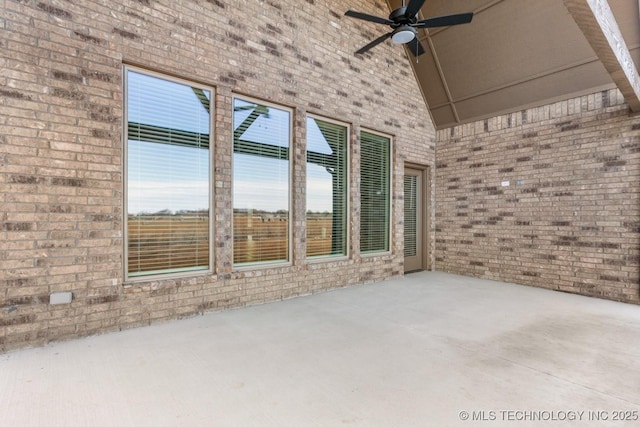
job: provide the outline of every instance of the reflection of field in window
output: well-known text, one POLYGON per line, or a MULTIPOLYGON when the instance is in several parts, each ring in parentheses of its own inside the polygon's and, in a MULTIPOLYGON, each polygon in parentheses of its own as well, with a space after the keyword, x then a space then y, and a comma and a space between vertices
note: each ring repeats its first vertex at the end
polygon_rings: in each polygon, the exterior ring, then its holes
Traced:
POLYGON ((129 215, 128 233, 129 249, 129 271, 159 271, 165 269, 182 269, 208 265, 209 255, 209 240, 208 236, 209 226, 208 212, 171 215, 129 215))
POLYGON ((333 196, 332 179, 332 175, 324 168, 307 162, 307 201, 306 234, 307 256, 322 256, 331 254, 332 242, 332 229, 333 207, 331 201, 333 196))
POLYGON ((307 211, 306 220, 306 257, 316 257, 346 254, 347 184, 347 127, 310 117, 307 119, 306 192, 307 211))
POLYGON ((272 212, 256 212, 250 210, 234 212, 234 260, 235 264, 260 262, 278 260, 286 260, 288 256, 288 232, 289 228, 288 213, 284 212, 281 216, 272 212))
POLYGON ((210 92, 183 84, 137 73, 129 70, 127 76, 127 201, 128 218, 127 225, 128 272, 130 276, 178 272, 195 269, 205 269, 209 267, 210 236, 209 203, 210 158, 209 145, 209 106, 210 92))
POLYGON ((270 106, 266 106, 234 98, 233 209, 233 234, 234 264, 287 261, 289 257, 289 224, 290 170, 289 162, 290 124, 290 112, 270 106))
POLYGON ((308 212, 307 215, 306 231, 307 235, 307 252, 308 256, 321 256, 331 254, 333 237, 332 232, 332 215, 329 213, 320 213, 308 212))

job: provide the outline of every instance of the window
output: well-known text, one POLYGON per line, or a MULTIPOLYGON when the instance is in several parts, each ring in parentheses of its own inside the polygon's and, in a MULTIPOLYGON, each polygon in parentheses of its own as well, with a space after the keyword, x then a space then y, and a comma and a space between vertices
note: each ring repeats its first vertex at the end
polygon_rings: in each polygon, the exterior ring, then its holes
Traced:
POLYGON ((128 278, 134 277, 210 269, 210 111, 211 90, 138 72, 127 68, 125 73, 126 95, 125 113, 127 118, 126 133, 126 269, 128 278))
POLYGON ((334 256, 346 256, 347 204, 347 151, 348 127, 309 117, 307 121, 307 137, 306 174, 307 178, 306 199, 307 208, 306 219, 306 233, 307 257, 334 256))
POLYGON ((290 153, 291 115, 290 111, 247 100, 236 98, 233 104, 233 127, 234 131, 233 154, 233 235, 234 266, 270 262, 285 262, 289 260, 290 220, 289 208, 290 200, 290 153))
POLYGON ((390 199, 390 139, 380 135, 361 131, 361 161, 360 165, 361 175, 360 189, 361 199, 360 230, 360 248, 362 254, 389 251, 390 199))

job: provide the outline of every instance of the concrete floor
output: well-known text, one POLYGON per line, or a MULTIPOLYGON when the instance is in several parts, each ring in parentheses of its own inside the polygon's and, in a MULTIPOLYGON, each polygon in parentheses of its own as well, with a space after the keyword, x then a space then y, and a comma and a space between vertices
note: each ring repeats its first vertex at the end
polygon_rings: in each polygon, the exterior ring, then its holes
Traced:
POLYGON ((640 413, 640 307, 528 287, 425 271, 389 281, 237 310, 209 314, 185 320, 0 355, 0 425, 8 427, 49 426, 136 426, 279 426, 457 426, 502 425, 525 426, 637 426, 640 413))

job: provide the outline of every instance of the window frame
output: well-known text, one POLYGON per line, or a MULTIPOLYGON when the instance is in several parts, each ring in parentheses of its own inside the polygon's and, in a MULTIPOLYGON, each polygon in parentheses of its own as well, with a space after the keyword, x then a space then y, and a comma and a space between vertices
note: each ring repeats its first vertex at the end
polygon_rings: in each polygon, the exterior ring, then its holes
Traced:
POLYGON ((345 190, 344 237, 344 241, 345 247, 344 254, 333 254, 309 256, 305 247, 305 258, 308 263, 317 263, 340 260, 349 259, 351 254, 350 249, 351 229, 350 225, 351 211, 351 150, 352 146, 351 141, 351 126, 350 124, 319 115, 308 113, 305 118, 305 128, 306 132, 305 141, 305 234, 305 241, 308 245, 308 224, 307 217, 308 205, 307 207, 308 193, 307 154, 308 150, 308 131, 307 120, 311 119, 325 122, 335 125, 344 127, 346 131, 345 164, 345 190))
POLYGON ((393 250, 392 232, 393 224, 393 205, 394 161, 394 143, 393 136, 381 132, 366 128, 361 128, 359 134, 360 155, 359 158, 359 192, 360 204, 358 223, 359 221, 359 253, 362 258, 372 257, 392 254, 393 250), (389 174, 387 183, 389 188, 388 201, 388 221, 386 229, 386 237, 388 244, 388 249, 379 251, 371 251, 363 252, 362 249, 362 186, 362 132, 388 139, 389 149, 388 159, 389 163, 388 166, 389 174))
POLYGON ((267 101, 257 98, 237 93, 233 93, 231 99, 231 180, 231 251, 232 267, 233 271, 247 271, 290 266, 293 265, 294 248, 293 235, 293 231, 294 213, 292 208, 294 203, 293 199, 294 181, 293 183, 294 169, 294 155, 293 157, 295 139, 294 132, 295 109, 288 106, 267 101), (287 207, 288 213, 287 236, 287 260, 261 261, 242 263, 237 264, 233 261, 235 257, 235 235, 234 231, 235 215, 235 181, 234 177, 235 173, 234 128, 235 113, 234 109, 236 100, 255 104, 285 111, 289 113, 288 130, 289 135, 288 142, 288 194, 287 207))
POLYGON ((122 185, 123 205, 123 227, 124 231, 123 242, 123 275, 125 283, 131 283, 199 276, 212 274, 215 269, 214 261, 215 257, 215 248, 214 239, 215 233, 214 188, 215 130, 216 89, 212 86, 201 84, 187 79, 171 76, 163 73, 125 64, 122 69, 123 95, 123 114, 122 119, 123 137, 122 141, 123 173, 122 185), (208 192, 209 204, 208 208, 209 228, 209 253, 208 268, 204 268, 162 273, 163 272, 130 276, 129 269, 129 241, 128 210, 129 206, 128 191, 129 175, 128 171, 129 165, 128 151, 129 147, 128 128, 129 107, 128 98, 129 89, 128 84, 128 77, 130 71, 142 75, 207 91, 211 94, 209 108, 209 171, 208 192))

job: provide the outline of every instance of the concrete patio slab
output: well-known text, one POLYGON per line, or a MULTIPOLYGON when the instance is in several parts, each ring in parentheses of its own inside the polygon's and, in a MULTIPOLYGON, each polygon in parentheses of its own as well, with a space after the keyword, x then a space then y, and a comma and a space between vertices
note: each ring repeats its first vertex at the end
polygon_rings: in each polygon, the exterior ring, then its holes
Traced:
POLYGON ((19 351, 0 355, 0 426, 118 426, 386 426, 637 426, 640 415, 640 307, 529 287, 425 271, 379 283, 357 286, 285 301, 207 315, 159 325, 19 351))

